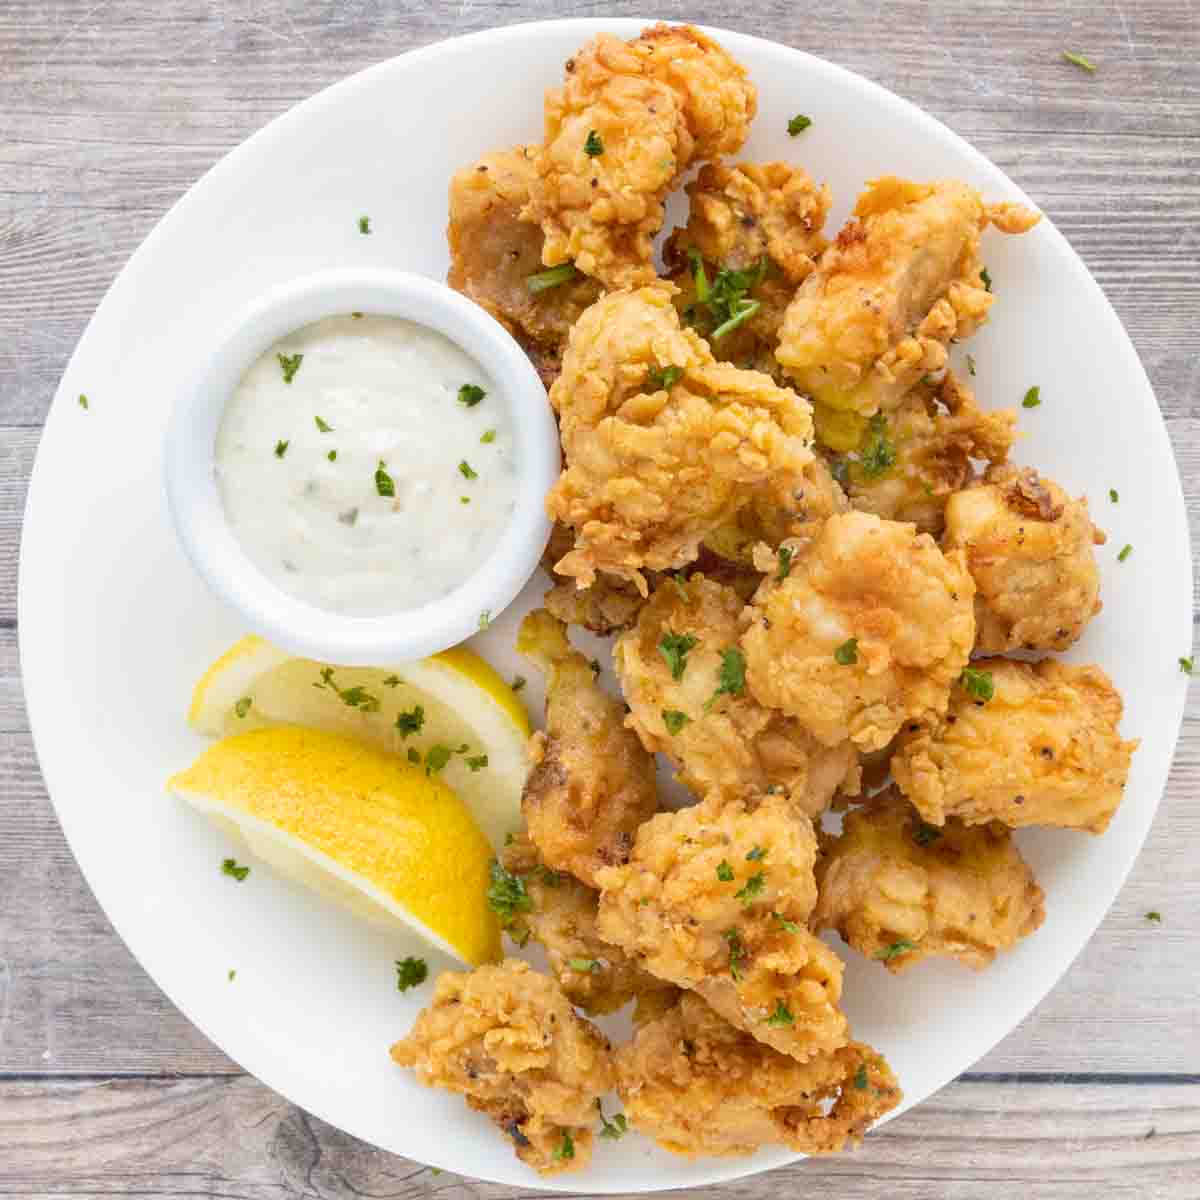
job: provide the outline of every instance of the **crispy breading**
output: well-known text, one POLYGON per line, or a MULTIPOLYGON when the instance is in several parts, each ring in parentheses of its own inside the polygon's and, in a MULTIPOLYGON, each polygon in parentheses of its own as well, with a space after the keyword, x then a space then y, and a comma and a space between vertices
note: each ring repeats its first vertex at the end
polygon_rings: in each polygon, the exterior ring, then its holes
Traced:
POLYGON ((834 747, 849 738, 864 752, 884 747, 906 720, 944 713, 952 685, 967 662, 974 639, 973 586, 960 551, 944 555, 928 534, 918 534, 911 525, 885 521, 870 514, 850 512, 826 519, 814 541, 798 548, 786 569, 767 576, 746 615, 748 625, 742 638, 750 692, 763 704, 793 716, 821 742, 834 747))
POLYGON ((839 1007, 843 963, 804 927, 817 896, 812 872, 817 843, 809 819, 799 815, 785 796, 769 796, 759 803, 706 801, 693 807, 655 816, 640 828, 630 863, 596 873, 602 893, 597 928, 601 937, 622 947, 652 974, 702 995, 724 1018, 766 1044, 801 1061, 838 1049, 848 1041, 848 1022, 839 1007))
POLYGON ((948 341, 968 336, 986 317, 993 299, 980 277, 979 236, 994 214, 999 228, 1009 233, 1036 223, 1036 214, 1018 220, 1018 206, 986 207, 976 189, 956 179, 924 184, 886 176, 871 181, 857 201, 853 216, 800 289, 785 316, 776 353, 780 363, 802 391, 829 408, 868 415, 893 406, 919 379, 946 366, 948 341))
POLYGON ((945 508, 952 495, 962 489, 973 477, 973 461, 1005 462, 1015 437, 1016 413, 1011 409, 989 412, 980 409, 971 390, 949 371, 939 383, 919 383, 892 412, 878 414, 865 423, 854 453, 835 461, 852 507, 891 520, 914 523, 919 530, 939 537, 945 524, 945 508))
POLYGON ((602 637, 631 627, 645 600, 634 581, 598 572, 590 586, 581 589, 574 580, 560 580, 554 570, 554 565, 574 548, 574 531, 557 520, 552 526, 550 536, 541 560, 542 567, 555 583, 543 598, 543 607, 566 625, 578 625, 602 637))
POLYGON ((531 907, 518 913, 507 931, 522 947, 531 938, 545 949, 550 967, 570 1002, 592 1014, 600 1015, 616 1011, 632 999, 640 999, 655 991, 674 990, 672 986, 640 970, 620 949, 602 940, 595 929, 600 894, 565 872, 554 872, 543 864, 527 835, 521 834, 502 849, 500 859, 505 869, 522 879, 531 907))
POLYGON ((402 1066, 414 1068, 421 1083, 462 1094, 471 1107, 486 1114, 512 1141, 518 1158, 545 1176, 587 1166, 592 1150, 592 1128, 598 1099, 614 1084, 614 1070, 609 1044, 596 1027, 578 1017, 556 983, 518 960, 506 960, 503 964, 480 967, 468 974, 445 971, 437 979, 433 1002, 420 1013, 409 1035, 392 1046, 391 1057, 402 1066))
POLYGON ((995 822, 971 828, 951 817, 941 829, 924 823, 894 786, 845 813, 841 835, 822 834, 816 872, 820 897, 809 924, 814 932, 834 928, 849 945, 896 973, 928 957, 952 957, 977 970, 990 965, 998 950, 1010 949, 1021 938, 1035 931, 1044 922, 1044 894, 1013 841, 1011 830, 995 822))
POLYGON ((548 386, 553 382, 570 327, 578 317, 600 294, 600 283, 582 276, 536 293, 526 281, 543 269, 541 261, 543 235, 539 226, 519 217, 529 200, 529 189, 536 176, 536 148, 518 145, 510 149, 490 152, 453 175, 449 190, 449 223, 447 233, 451 259, 447 282, 495 316, 524 347, 548 386))
POLYGON ((654 280, 652 239, 663 223, 665 197, 692 163, 736 152, 745 140, 756 109, 756 93, 744 70, 719 45, 692 27, 656 25, 628 43, 602 33, 583 47, 567 62, 565 84, 546 93, 544 141, 527 213, 546 234, 541 258, 547 267, 571 261, 579 270, 614 289, 642 285, 654 280))
POLYGON ((694 993, 682 993, 676 1003, 654 1019, 639 1024, 634 1040, 617 1050, 618 1091, 629 1123, 670 1151, 686 1155, 748 1155, 763 1145, 779 1144, 805 1154, 833 1153, 859 1143, 870 1125, 898 1104, 902 1094, 886 1061, 870 1047, 856 1041, 802 1064, 735 1029, 694 993))
POLYGON ((546 732, 535 734, 530 745, 535 764, 525 785, 521 804, 528 832, 543 861, 553 869, 566 871, 593 887, 597 868, 627 862, 637 828, 657 810, 655 763, 633 732, 624 727, 624 706, 601 689, 588 659, 570 646, 563 624, 542 609, 527 614, 518 631, 518 650, 535 661, 546 676, 546 732))
POLYGON ((662 581, 641 612, 635 628, 620 638, 614 649, 614 667, 631 712, 627 720, 649 751, 666 753, 679 769, 681 781, 700 796, 723 799, 758 796, 771 791, 786 793, 801 812, 814 817, 827 807, 838 788, 852 794, 858 791, 857 753, 849 740, 834 748, 821 745, 794 720, 762 706, 748 693, 739 675, 737 690, 721 691, 723 661, 732 654, 739 665, 742 600, 734 590, 696 573, 683 580, 662 581), (662 648, 679 638, 694 639, 676 679, 662 648))
POLYGON ((599 571, 631 579, 645 592, 644 570, 678 569, 696 558, 701 540, 748 503, 754 486, 770 479, 780 488, 803 486, 803 469, 812 462, 810 406, 789 389, 778 388, 768 376, 715 362, 706 344, 692 330, 681 329, 668 284, 605 296, 586 311, 572 329, 561 375, 549 395, 559 415, 566 468, 546 500, 550 515, 575 529, 576 547, 555 565, 555 571, 588 586, 599 571))
POLYGON ((953 495, 946 505, 944 547, 963 549, 976 589, 977 652, 997 653, 1012 649, 1064 650, 1079 640, 1088 622, 1101 610, 1099 572, 1092 546, 1105 543, 1105 534, 1092 524, 1085 496, 1073 501, 1058 485, 1032 469, 1005 465, 989 469, 981 483, 953 495))
POLYGON ((1121 801, 1132 755, 1139 742, 1122 740, 1118 730, 1123 708, 1122 699, 1103 670, 1094 665, 1076 666, 1047 659, 1034 664, 995 658, 973 661, 971 669, 990 675, 994 695, 986 703, 962 687, 955 688, 945 718, 929 726, 917 723, 905 727, 892 760, 892 770, 898 784, 926 821, 940 826, 953 816, 970 825, 998 820, 1009 826, 1054 825, 1103 833, 1121 801))

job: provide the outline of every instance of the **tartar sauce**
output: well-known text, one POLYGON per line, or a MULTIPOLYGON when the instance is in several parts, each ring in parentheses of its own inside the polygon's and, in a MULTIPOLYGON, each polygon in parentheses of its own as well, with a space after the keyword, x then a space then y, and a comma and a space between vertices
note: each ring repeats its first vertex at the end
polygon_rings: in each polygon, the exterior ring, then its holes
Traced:
POLYGON ((215 466, 218 487, 230 527, 250 559, 284 591, 323 609, 347 615, 376 616, 414 609, 450 593, 466 580, 495 548, 514 509, 517 487, 513 433, 508 408, 495 384, 467 353, 437 332, 399 318, 352 314, 321 320, 279 340, 247 370, 226 407, 216 441, 215 466))

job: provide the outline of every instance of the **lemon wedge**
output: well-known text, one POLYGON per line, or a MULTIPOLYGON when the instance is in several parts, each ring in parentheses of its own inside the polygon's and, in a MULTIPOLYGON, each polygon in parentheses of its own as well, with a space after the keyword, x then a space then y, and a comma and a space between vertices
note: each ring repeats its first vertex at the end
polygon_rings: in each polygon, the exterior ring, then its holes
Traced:
POLYGON ((500 926, 485 900, 493 851, 464 802, 437 777, 355 739, 316 729, 279 725, 226 737, 206 750, 191 767, 168 780, 168 789, 244 841, 248 849, 278 871, 350 909, 357 916, 381 925, 403 924, 456 958, 473 966, 500 958, 500 926))
POLYGON ((342 734, 391 753, 438 778, 462 799, 495 849, 500 848, 507 834, 520 830, 520 796, 528 772, 527 743, 531 727, 523 706, 496 670, 472 651, 459 647, 419 661, 392 668, 339 667, 291 656, 254 635, 240 640, 207 670, 194 690, 188 721, 199 733, 219 737, 280 725, 297 725, 342 734))

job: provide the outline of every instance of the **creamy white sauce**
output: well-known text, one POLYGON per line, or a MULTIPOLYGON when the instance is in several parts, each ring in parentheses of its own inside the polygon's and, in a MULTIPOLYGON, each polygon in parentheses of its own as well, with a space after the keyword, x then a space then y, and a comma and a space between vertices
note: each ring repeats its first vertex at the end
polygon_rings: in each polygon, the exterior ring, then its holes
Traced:
POLYGON ((450 593, 470 576, 496 547, 513 511, 517 492, 512 423, 502 394, 476 361, 441 334, 400 318, 348 315, 324 319, 279 340, 248 369, 226 406, 216 441, 215 465, 218 488, 231 529, 253 563, 285 592, 323 609, 347 615, 376 616, 414 609, 450 593), (471 407, 458 400, 462 385, 481 387, 487 395, 471 407), (303 356, 289 383, 278 356, 303 356), (392 480, 395 496, 381 495, 376 473, 381 470, 392 480))

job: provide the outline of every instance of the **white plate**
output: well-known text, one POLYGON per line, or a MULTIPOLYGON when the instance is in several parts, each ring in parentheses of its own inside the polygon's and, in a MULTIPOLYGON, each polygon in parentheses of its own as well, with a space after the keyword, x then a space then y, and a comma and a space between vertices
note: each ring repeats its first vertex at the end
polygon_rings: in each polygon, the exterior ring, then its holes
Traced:
MULTIPOLYGON (((361 927, 259 868, 240 887, 220 875, 223 838, 163 792, 163 780, 201 749, 183 721, 190 688, 204 666, 242 632, 192 573, 171 534, 160 483, 162 435, 178 385, 202 362, 213 330, 267 287, 303 273, 353 262, 444 274, 447 179, 483 150, 539 137, 542 88, 556 82, 564 59, 598 29, 634 35, 638 22, 584 20, 510 27, 428 47, 364 71, 294 108, 225 158, 176 205, 132 258, 100 306, 67 370, 47 423, 30 490, 21 558, 20 639, 29 709, 43 772, 73 852, 111 922, 167 996, 232 1058, 310 1113, 376 1145, 453 1171, 531 1188, 616 1192, 694 1185, 741 1176, 793 1158, 775 1149, 746 1160, 683 1161, 634 1136, 598 1146, 591 1169, 545 1184, 515 1159, 505 1140, 453 1096, 421 1089, 386 1056, 429 992, 397 994, 392 963, 413 947, 361 927), (358 215, 371 216, 372 235, 358 234, 358 215)), ((913 1105, 964 1070, 1014 1027, 1061 975, 1105 914, 1142 843, 1164 786, 1185 698, 1176 660, 1190 644, 1190 559, 1181 489, 1164 426, 1142 368, 1110 305, 1061 235, 1046 221, 1028 237, 984 236, 997 299, 993 320, 971 344, 984 404, 1013 405, 1033 383, 1041 386, 1042 407, 1023 414, 1019 461, 1036 464, 1073 491, 1086 490, 1111 541, 1102 550, 1105 607, 1071 658, 1100 661, 1126 696, 1125 734, 1142 738, 1124 804, 1106 837, 1045 831, 1020 838, 1048 895, 1045 927, 981 976, 952 964, 924 965, 895 981, 850 952, 845 991, 856 1034, 888 1054, 913 1105), (1134 555, 1119 565, 1115 553, 1128 540, 1134 555)), ((731 33, 718 34, 760 87, 760 112, 746 158, 795 157, 834 188, 836 230, 865 179, 880 173, 965 177, 995 199, 1027 199, 995 166, 929 116, 858 76, 789 48, 731 33), (812 129, 790 140, 785 123, 797 111, 813 117, 812 129)), ((503 671, 533 674, 510 650, 517 613, 511 609, 478 643, 503 671)), ((516 605, 523 611, 541 594, 533 585, 516 605)))

